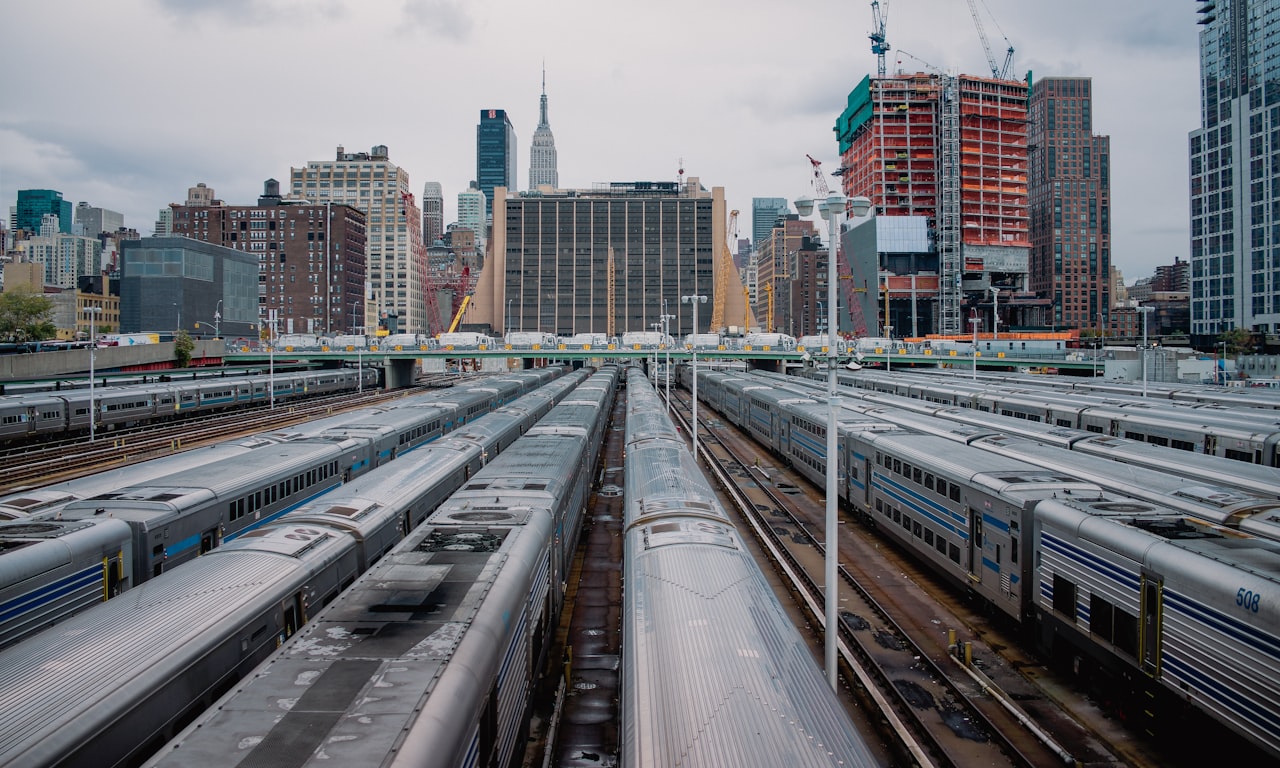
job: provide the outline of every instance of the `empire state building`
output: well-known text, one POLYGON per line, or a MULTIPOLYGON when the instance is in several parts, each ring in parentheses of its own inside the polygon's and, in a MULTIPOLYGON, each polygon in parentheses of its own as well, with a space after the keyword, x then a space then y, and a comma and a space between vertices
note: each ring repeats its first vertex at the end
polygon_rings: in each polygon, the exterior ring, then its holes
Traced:
POLYGON ((553 188, 558 188, 557 157, 554 138, 548 122, 547 107, 547 97, 545 87, 545 68, 543 74, 542 94, 540 100, 540 114, 539 123, 533 135, 530 155, 529 190, 535 190, 541 185, 548 185, 553 188))

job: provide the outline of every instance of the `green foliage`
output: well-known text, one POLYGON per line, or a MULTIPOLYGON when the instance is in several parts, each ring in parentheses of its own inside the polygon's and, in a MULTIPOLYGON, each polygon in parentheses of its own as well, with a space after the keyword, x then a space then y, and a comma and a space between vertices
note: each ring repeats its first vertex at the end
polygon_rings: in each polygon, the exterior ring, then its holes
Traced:
POLYGON ((179 368, 185 368, 189 366, 194 348, 194 343, 190 336, 185 330, 181 330, 175 337, 175 359, 179 368))
POLYGON ((40 294, 36 294, 20 289, 13 289, 0 293, 0 340, 8 342, 20 342, 50 339, 56 336, 57 330, 51 319, 53 310, 53 301, 40 294))
POLYGON ((1256 347, 1256 340, 1249 330, 1241 328, 1233 328, 1219 335, 1218 340, 1219 344, 1226 342, 1228 355, 1236 355, 1244 353, 1252 353, 1256 347))

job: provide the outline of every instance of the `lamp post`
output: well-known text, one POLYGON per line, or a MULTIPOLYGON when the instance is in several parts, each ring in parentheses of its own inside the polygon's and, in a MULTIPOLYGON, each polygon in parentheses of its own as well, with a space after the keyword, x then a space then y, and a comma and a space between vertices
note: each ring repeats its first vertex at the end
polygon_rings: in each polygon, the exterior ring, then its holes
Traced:
MULTIPOLYGON (((832 193, 824 200, 818 202, 819 212, 828 224, 827 305, 827 383, 828 413, 826 441, 825 588, 825 667, 829 684, 834 689, 837 685, 837 641, 838 543, 838 491, 837 482, 839 467, 837 439, 839 402, 836 385, 836 350, 838 286, 837 263, 839 223, 840 216, 845 213, 846 199, 842 193, 832 193)), ((866 214, 870 208, 870 200, 863 196, 850 199, 853 215, 860 217, 866 214)), ((815 201, 807 197, 795 200, 796 211, 802 218, 811 215, 815 201)))
POLYGON ((998 296, 1000 292, 999 287, 991 286, 989 288, 993 298, 993 341, 998 338, 998 296))
POLYGON ((978 352, 978 326, 981 322, 981 318, 977 317, 970 317, 968 321, 972 328, 973 334, 973 360, 972 379, 976 381, 977 362, 978 352))
POLYGON ((658 343, 654 346, 653 359, 653 382, 656 389, 658 385, 657 367, 659 357, 658 353, 663 344, 661 333, 662 322, 658 321, 648 325, 654 333, 658 336, 658 343))
POLYGON ((1227 374, 1225 366, 1227 355, 1227 340, 1225 339, 1220 343, 1222 344, 1221 367, 1221 379, 1220 384, 1225 385, 1227 382, 1227 374))
POLYGON ((277 310, 273 309, 268 311, 269 333, 268 343, 269 355, 269 410, 274 410, 274 362, 275 326, 277 315, 277 310))
POLYGON ((1098 318, 1098 336, 1095 342, 1095 350, 1093 370, 1093 376, 1096 378, 1098 374, 1098 363, 1102 344, 1105 337, 1103 313, 1099 312, 1097 316, 1098 318))
POLYGON ((508 341, 511 332, 510 327, 510 319, 512 298, 507 298, 507 310, 504 324, 506 337, 508 341))
POLYGON ((1148 376, 1147 369, 1147 349, 1148 327, 1148 316, 1155 308, 1148 306, 1140 306, 1136 309, 1142 314, 1143 320, 1142 368, 1142 397, 1147 398, 1147 380, 1148 376))
POLYGON ((96 376, 95 365, 97 316, 103 311, 101 307, 90 307, 85 309, 90 318, 90 337, 89 402, 89 409, 90 443, 95 441, 96 418, 95 387, 95 380, 96 376))
POLYGON ((891 357, 894 345, 892 341, 892 334, 893 326, 886 324, 884 327, 888 343, 886 350, 886 373, 891 373, 891 357))
POLYGON ((214 316, 215 338, 221 338, 220 333, 220 322, 222 316, 220 310, 223 300, 219 299, 216 306, 214 316))
POLYGON ((176 318, 175 331, 175 338, 178 331, 179 333, 182 329, 181 318, 181 312, 179 303, 173 302, 172 304, 175 309, 176 318))
MULTIPOLYGON (((698 413, 698 389, 697 366, 697 355, 695 347, 692 351, 692 376, 693 380, 692 397, 693 402, 692 411, 692 451, 694 460, 696 465, 698 456, 697 445, 698 413)), ((707 295, 694 294, 681 296, 681 302, 691 304, 693 309, 693 334, 698 333, 698 305, 707 301, 707 295)))
POLYGON ((671 408, 670 393, 671 369, 671 348, 674 344, 674 340, 670 338, 670 321, 676 316, 669 314, 665 314, 667 302, 664 298, 663 303, 664 314, 661 316, 663 327, 664 340, 666 344, 665 388, 668 412, 671 408))

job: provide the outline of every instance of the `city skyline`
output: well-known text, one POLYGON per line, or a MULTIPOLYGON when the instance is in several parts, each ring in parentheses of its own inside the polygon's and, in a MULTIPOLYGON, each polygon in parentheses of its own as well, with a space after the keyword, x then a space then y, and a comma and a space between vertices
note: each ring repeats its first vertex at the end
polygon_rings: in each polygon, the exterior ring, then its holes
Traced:
MULTIPOLYGON (((709 186, 723 186, 729 207, 748 212, 753 197, 797 197, 809 192, 806 152, 834 171, 839 163, 833 126, 853 85, 876 68, 866 35, 872 25, 869 6, 823 3, 785 8, 755 2, 702 4, 692 8, 663 3, 601 12, 597 6, 570 2, 549 16, 512 2, 481 8, 442 2, 408 2, 365 15, 355 3, 241 2, 208 5, 140 0, 103 6, 67 0, 66 13, 40 14, 32 6, 5 9, 10 28, 28 30, 0 53, 12 72, 39 58, 53 87, 30 90, 0 109, 0 198, 12 205, 20 188, 58 189, 68 199, 123 212, 128 225, 149 234, 159 209, 183 199, 186 188, 204 181, 230 204, 250 204, 266 177, 283 178, 299 157, 323 157, 339 144, 361 150, 388 144, 416 184, 437 180, 443 185, 446 223, 457 220, 453 202, 474 176, 475 115, 491 107, 508 110, 520 144, 534 133, 544 58, 555 111, 561 187, 578 189, 612 181, 675 180, 679 169, 709 186), (207 96, 220 77, 251 94, 271 95, 243 109, 207 96), (331 103, 336 92, 396 107, 326 110, 321 120, 306 104, 331 103), (315 51, 343 51, 343 66, 307 78, 304 66, 315 51), (362 58, 355 38, 376 40, 377 57, 362 58), (607 33, 616 27, 628 30, 623 45, 607 33), (819 40, 830 29, 843 30, 843 39, 819 40), (501 52, 477 55, 480 42, 501 52)), ((1113 139, 1113 261, 1130 282, 1189 254, 1188 134, 1199 125, 1195 7, 1175 8, 1145 0, 1114 7, 1090 0, 1059 9, 992 0, 983 19, 996 58, 1002 61, 1006 36, 1014 43, 1016 76, 1082 76, 1094 79, 1096 125, 1113 139)), ((988 66, 965 2, 896 3, 888 10, 889 70, 921 70, 923 61, 949 70, 982 75, 988 66)))

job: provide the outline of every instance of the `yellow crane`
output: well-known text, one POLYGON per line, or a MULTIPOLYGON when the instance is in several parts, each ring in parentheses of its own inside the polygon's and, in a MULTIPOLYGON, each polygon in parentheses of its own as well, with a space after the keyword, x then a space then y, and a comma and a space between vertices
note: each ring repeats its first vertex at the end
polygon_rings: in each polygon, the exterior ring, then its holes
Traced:
POLYGON ((725 317, 730 271, 733 267, 733 259, 729 244, 731 240, 737 241, 737 218, 740 212, 735 209, 730 212, 726 229, 725 242, 720 262, 716 270, 711 323, 710 327, 713 332, 718 332, 725 327, 725 317))
POLYGON ((763 330, 766 333, 772 333, 774 321, 774 287, 771 282, 765 282, 764 289, 767 295, 767 307, 766 322, 763 330))

